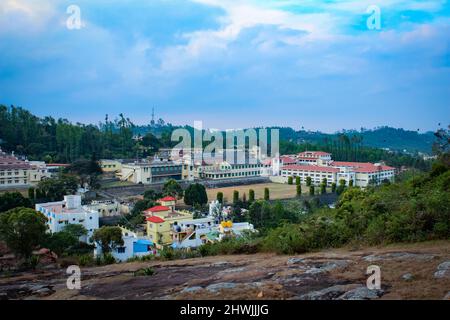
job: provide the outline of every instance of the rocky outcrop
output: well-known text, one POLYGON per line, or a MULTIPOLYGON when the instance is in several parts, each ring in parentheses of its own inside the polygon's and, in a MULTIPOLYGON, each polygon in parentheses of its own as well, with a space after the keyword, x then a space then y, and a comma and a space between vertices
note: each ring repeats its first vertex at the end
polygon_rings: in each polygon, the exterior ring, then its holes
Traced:
POLYGON ((436 278, 439 278, 450 277, 450 261, 446 261, 438 265, 437 270, 434 274, 435 279, 436 278))

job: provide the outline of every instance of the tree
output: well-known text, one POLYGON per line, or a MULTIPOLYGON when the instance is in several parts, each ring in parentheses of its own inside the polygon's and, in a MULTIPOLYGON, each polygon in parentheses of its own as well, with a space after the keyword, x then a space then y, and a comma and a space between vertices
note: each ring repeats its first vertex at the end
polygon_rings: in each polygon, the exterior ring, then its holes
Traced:
POLYGON ((296 196, 299 197, 300 197, 302 192, 301 189, 301 185, 299 184, 297 185, 296 186, 296 196))
POLYGON ((223 196, 224 198, 223 192, 218 192, 216 197, 217 201, 221 204, 223 204, 223 196))
POLYGON ((54 252, 58 255, 62 255, 63 253, 67 253, 70 249, 76 246, 79 242, 78 238, 69 232, 63 231, 57 232, 49 235, 44 244, 47 248, 54 252))
POLYGON ((336 183, 333 182, 331 185, 331 192, 335 193, 336 191, 336 183))
POLYGON ((183 190, 179 183, 175 180, 171 179, 164 184, 163 189, 163 195, 166 196, 172 196, 178 198, 176 199, 181 199, 183 196, 183 190))
POLYGON ((59 176, 52 178, 45 179, 39 182, 37 187, 36 194, 36 201, 61 201, 65 195, 75 194, 78 188, 78 180, 76 176, 68 174, 60 174, 59 176))
POLYGON ((322 181, 322 185, 323 183, 326 187, 328 182, 327 179, 327 178, 323 178, 322 181))
POLYGON ((234 204, 238 203, 239 199, 239 191, 235 190, 233 192, 233 204, 234 204))
POLYGON ((315 187, 312 185, 311 184, 309 191, 310 195, 313 196, 315 195, 315 187))
POLYGON ((66 168, 65 172, 71 174, 75 175, 79 177, 80 185, 83 187, 87 186, 93 189, 96 189, 100 187, 98 179, 98 175, 102 174, 102 170, 95 158, 95 153, 90 160, 78 160, 74 162, 68 167, 66 168))
POLYGON ((12 209, 19 207, 31 207, 31 203, 30 200, 22 196, 22 194, 18 192, 7 192, 5 193, 0 195, 0 213, 12 209))
POLYGON ((12 209, 0 215, 0 237, 13 252, 18 256, 27 259, 31 257, 33 250, 39 247, 45 241, 47 227, 46 223, 47 221, 46 217, 41 213, 29 208, 20 207, 18 208, 12 209))
POLYGON ((266 187, 264 190, 264 200, 268 201, 269 199, 270 201, 270 192, 269 188, 266 187))
POLYGON ((242 201, 245 205, 247 201, 246 193, 244 192, 243 194, 242 201))
POLYGON ((307 187, 311 186, 312 180, 312 178, 308 176, 307 178, 306 176, 306 186, 309 186, 307 187))
POLYGON ((325 194, 326 192, 326 184, 322 183, 320 187, 320 192, 321 194, 325 194))
POLYGON ((79 224, 68 224, 68 225, 64 227, 63 231, 70 234, 76 238, 77 239, 88 234, 87 230, 83 225, 79 224))
POLYGON ((301 184, 301 180, 299 176, 297 176, 295 177, 296 183, 296 185, 300 185, 301 184))
POLYGON ((152 189, 150 189, 145 191, 143 197, 145 198, 143 199, 154 201, 158 200, 162 195, 154 190, 152 189))
POLYGON ((288 178, 288 184, 291 185, 293 184, 293 178, 294 177, 290 176, 288 178))
POLYGON ((355 180, 351 179, 349 181, 349 187, 353 187, 354 183, 354 181, 355 180))
POLYGON ((255 191, 252 189, 250 189, 249 192, 249 202, 251 203, 255 201, 255 191))
POLYGON ((124 244, 122 237, 122 231, 120 227, 114 226, 104 226, 94 231, 92 238, 92 241, 100 245, 102 250, 103 254, 109 253, 113 249, 124 244))
POLYGON ((28 197, 30 201, 34 201, 35 197, 35 188, 31 187, 28 190, 28 197))
POLYGON ((203 206, 204 205, 208 202, 208 199, 205 187, 202 184, 196 183, 188 186, 184 193, 184 200, 185 204, 192 206, 197 205, 203 206))

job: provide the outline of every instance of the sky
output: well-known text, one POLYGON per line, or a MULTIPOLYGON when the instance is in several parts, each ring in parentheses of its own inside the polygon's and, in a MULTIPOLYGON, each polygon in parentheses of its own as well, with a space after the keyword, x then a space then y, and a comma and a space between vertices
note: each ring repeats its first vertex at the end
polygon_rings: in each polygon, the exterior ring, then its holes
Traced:
POLYGON ((273 125, 331 132, 342 129, 370 128, 385 125, 423 131, 436 129, 438 123, 450 124, 450 5, 449 1, 385 0, 245 0, 0 0, 0 104, 21 106, 40 116, 63 117, 75 122, 96 123, 103 120, 107 113, 112 119, 122 112, 136 124, 150 123, 153 106, 156 117, 175 124, 192 124, 196 120, 203 121, 203 127, 225 129, 273 125), (80 29, 68 28, 68 20, 73 23, 73 11, 67 11, 71 4, 80 9, 80 29))

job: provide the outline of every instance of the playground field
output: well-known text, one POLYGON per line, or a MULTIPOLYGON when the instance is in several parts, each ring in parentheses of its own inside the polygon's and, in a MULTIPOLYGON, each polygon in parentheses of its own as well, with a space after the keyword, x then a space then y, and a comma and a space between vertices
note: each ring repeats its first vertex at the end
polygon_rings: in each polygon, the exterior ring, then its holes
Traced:
MULTIPOLYGON (((232 202, 234 189, 235 190, 239 191, 239 197, 242 199, 243 194, 245 193, 248 201, 249 194, 249 190, 252 189, 255 191, 255 199, 262 199, 264 195, 264 189, 269 187, 270 193, 270 200, 284 199, 288 199, 296 197, 296 186, 292 185, 277 183, 263 183, 259 184, 237 186, 225 187, 221 188, 207 189, 207 192, 209 201, 216 199, 217 193, 221 191, 224 195, 224 202, 232 202)), ((302 184, 302 193, 307 193, 307 187, 302 184)))

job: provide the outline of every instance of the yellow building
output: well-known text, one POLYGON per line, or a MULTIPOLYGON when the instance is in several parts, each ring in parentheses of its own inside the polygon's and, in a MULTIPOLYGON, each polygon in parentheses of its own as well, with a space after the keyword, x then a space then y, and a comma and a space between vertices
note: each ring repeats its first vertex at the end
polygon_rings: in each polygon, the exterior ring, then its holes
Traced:
POLYGON ((118 160, 112 160, 104 159, 99 161, 99 164, 103 172, 117 172, 121 171, 122 167, 122 162, 118 160))
POLYGON ((158 246, 172 244, 172 236, 171 232, 174 224, 178 224, 180 221, 193 219, 193 215, 189 212, 185 211, 176 211, 175 209, 176 199, 172 197, 166 197, 157 201, 162 205, 160 205, 150 208, 143 212, 147 216, 146 220, 147 226, 147 237, 151 240, 158 246))

